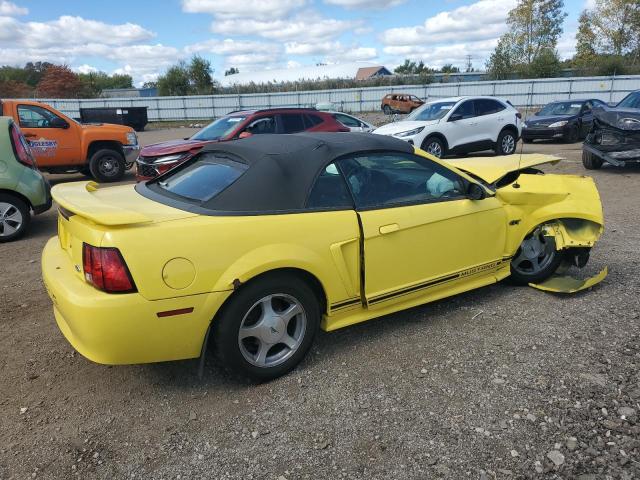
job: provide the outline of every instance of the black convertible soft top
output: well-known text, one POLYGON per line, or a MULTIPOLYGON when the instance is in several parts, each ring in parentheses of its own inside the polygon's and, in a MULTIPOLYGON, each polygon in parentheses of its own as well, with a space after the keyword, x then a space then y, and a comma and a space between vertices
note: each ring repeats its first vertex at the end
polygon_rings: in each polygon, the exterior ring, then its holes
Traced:
POLYGON ((205 214, 260 214, 284 212, 296 212, 304 210, 307 197, 317 177, 325 167, 337 158, 352 154, 381 151, 413 153, 413 146, 407 142, 386 136, 361 133, 301 133, 277 135, 258 135, 235 141, 213 143, 205 147, 198 156, 183 165, 187 165, 206 157, 208 153, 217 153, 234 158, 248 165, 248 169, 232 184, 208 201, 202 202, 184 201, 164 193, 158 184, 165 179, 165 174, 137 187, 138 192, 154 200, 179 208, 205 214))

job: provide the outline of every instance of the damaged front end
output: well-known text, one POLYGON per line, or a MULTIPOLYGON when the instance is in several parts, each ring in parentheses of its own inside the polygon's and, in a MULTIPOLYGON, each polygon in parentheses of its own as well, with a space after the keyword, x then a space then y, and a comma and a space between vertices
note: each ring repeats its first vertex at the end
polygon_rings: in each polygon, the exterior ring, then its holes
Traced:
POLYGON ((541 283, 530 283, 529 286, 544 291, 555 293, 575 293, 592 287, 606 278, 608 271, 607 266, 595 275, 585 278, 576 278, 569 274, 570 267, 582 268, 587 264, 591 248, 599 238, 603 230, 602 225, 591 221, 580 219, 563 219, 548 223, 543 226, 543 235, 553 238, 556 250, 563 252, 563 261, 553 275, 541 283))
POLYGON ((603 107, 598 107, 593 109, 594 121, 593 128, 586 138, 583 147, 583 162, 585 167, 589 169, 599 168, 605 162, 615 166, 622 167, 631 162, 640 162, 640 110, 634 109, 622 109, 603 107))

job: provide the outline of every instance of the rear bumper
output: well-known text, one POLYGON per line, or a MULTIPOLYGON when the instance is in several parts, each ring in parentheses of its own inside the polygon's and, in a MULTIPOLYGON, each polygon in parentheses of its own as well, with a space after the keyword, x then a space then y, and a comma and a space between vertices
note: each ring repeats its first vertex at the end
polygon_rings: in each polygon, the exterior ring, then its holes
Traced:
POLYGON ((195 358, 200 355, 205 335, 211 320, 230 292, 220 292, 150 301, 138 293, 124 294, 108 294, 95 289, 78 276, 67 253, 60 246, 58 237, 53 237, 46 245, 42 255, 42 271, 44 283, 52 302, 57 324, 66 339, 82 355, 95 362, 105 364, 134 364, 195 358), (192 313, 158 318, 158 313, 194 307, 192 313))

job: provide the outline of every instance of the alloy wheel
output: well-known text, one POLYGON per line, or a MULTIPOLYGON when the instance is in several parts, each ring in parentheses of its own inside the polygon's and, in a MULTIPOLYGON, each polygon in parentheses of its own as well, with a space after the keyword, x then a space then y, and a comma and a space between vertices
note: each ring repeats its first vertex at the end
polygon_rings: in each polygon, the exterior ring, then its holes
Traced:
POLYGON ((509 154, 513 153, 514 150, 515 152, 515 138, 510 134, 508 134, 503 137, 501 146, 503 154, 509 154))
POLYGON ((8 236, 14 234, 22 225, 24 220, 21 212, 15 205, 5 202, 0 202, 0 236, 8 236))
POLYGON ((524 276, 534 276, 542 271, 554 260, 556 253, 555 245, 551 237, 544 236, 543 227, 537 227, 530 235, 525 238, 512 261, 512 266, 515 271, 524 276))
POLYGON ((100 174, 106 177, 112 177, 117 175, 119 169, 118 166, 118 159, 113 156, 104 156, 100 161, 98 165, 98 170, 100 174))
POLYGON ((307 327, 307 316, 301 303, 291 295, 283 294, 273 294, 264 297, 252 305, 242 320, 238 334, 238 342, 241 353, 247 362, 258 367, 272 367, 282 364, 296 352, 303 341, 307 327))
POLYGON ((442 154, 442 149, 441 145, 437 142, 436 143, 435 141, 430 143, 427 147, 427 153, 428 153, 438 158, 441 158, 442 154))

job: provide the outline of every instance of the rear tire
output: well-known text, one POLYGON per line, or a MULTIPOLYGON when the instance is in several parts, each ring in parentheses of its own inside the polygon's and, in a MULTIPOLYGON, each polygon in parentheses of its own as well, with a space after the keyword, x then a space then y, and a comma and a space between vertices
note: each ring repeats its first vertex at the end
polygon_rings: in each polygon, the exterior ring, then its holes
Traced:
POLYGON ((320 324, 320 309, 318 300, 312 289, 297 277, 289 274, 276 273, 247 284, 234 294, 214 321, 213 330, 213 340, 216 353, 224 365, 242 375, 258 381, 268 381, 288 373, 299 364, 311 346, 320 324), (298 312, 294 314, 286 312, 298 312))
POLYGON ((505 129, 500 133, 496 143, 495 152, 498 155, 510 155, 515 153, 517 144, 517 138, 515 133, 510 129, 505 129))
POLYGON ((594 155, 590 152, 583 150, 582 156, 582 160, 583 166, 587 169, 592 170, 596 170, 601 168, 603 164, 602 160, 594 155))
POLYGON ((91 174, 97 181, 101 183, 116 182, 121 180, 124 176, 126 170, 125 167, 125 159, 121 153, 112 149, 101 149, 94 153, 89 162, 89 167, 91 174))
POLYGON ((384 105, 382 108, 383 111, 385 115, 391 115, 392 113, 392 111, 389 105, 384 105))
POLYGON ((30 223, 31 218, 29 206, 21 199, 13 195, 4 193, 0 193, 0 243, 8 242, 19 239, 25 233, 30 223))

